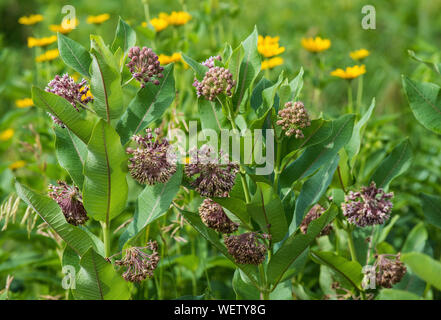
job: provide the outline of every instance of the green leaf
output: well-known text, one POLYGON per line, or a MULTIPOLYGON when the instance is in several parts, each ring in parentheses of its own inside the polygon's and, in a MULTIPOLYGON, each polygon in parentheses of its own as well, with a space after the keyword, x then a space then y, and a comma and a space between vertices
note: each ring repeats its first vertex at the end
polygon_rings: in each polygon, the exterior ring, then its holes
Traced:
POLYGON ((428 67, 432 69, 439 74, 441 74, 441 63, 436 63, 429 61, 428 61, 417 56, 414 51, 410 50, 408 50, 408 53, 411 58, 418 62, 426 64, 428 67))
POLYGON ((84 167, 84 178, 83 199, 84 205, 89 215, 96 220, 103 221, 108 221, 119 215, 126 205, 128 191, 128 187, 126 179, 127 167, 127 157, 121 145, 119 136, 111 126, 103 120, 100 120, 95 127, 88 145, 88 153, 86 163, 84 167))
POLYGON ((85 77, 90 78, 89 68, 92 60, 89 53, 82 45, 60 33, 57 33, 58 43, 58 49, 60 53, 62 59, 65 63, 67 65, 85 77))
POLYGON ((220 133, 223 127, 224 129, 228 121, 224 115, 222 111, 222 107, 218 101, 210 101, 203 98, 199 98, 198 101, 198 108, 201 125, 202 129, 210 129, 214 130, 218 133, 220 133))
POLYGON ((130 103, 126 111, 117 125, 116 129, 124 146, 134 134, 136 134, 147 127, 152 122, 162 117, 163 114, 173 101, 175 97, 175 83, 173 73, 173 64, 165 66, 163 73, 164 77, 160 81, 160 85, 155 85, 152 83, 147 83, 145 87, 140 89, 135 97, 130 103))
POLYGON ((66 220, 60 208, 57 203, 48 197, 41 195, 17 182, 16 182, 15 186, 18 196, 27 204, 32 207, 35 212, 59 235, 62 240, 63 240, 80 256, 84 255, 89 248, 93 246, 93 243, 89 236, 82 230, 66 222, 66 220))
POLYGON ((410 253, 406 253, 401 256, 401 261, 402 261, 411 268, 412 272, 425 281, 429 284, 435 287, 439 290, 441 290, 441 276, 440 278, 441 270, 441 263, 435 260, 429 256, 425 254, 421 253, 412 252, 410 253))
POLYGON ((329 138, 319 144, 315 145, 309 146, 300 157, 285 169, 280 179, 280 184, 282 188, 291 186, 294 181, 307 177, 324 164, 332 160, 341 148, 348 142, 352 135, 355 116, 350 114, 342 116, 338 119, 333 121, 332 133, 329 138))
POLYGON ((410 166, 412 158, 412 152, 410 144, 410 141, 407 137, 405 140, 395 147, 387 158, 383 160, 373 174, 370 180, 375 182, 378 188, 386 188, 393 179, 401 174, 407 170, 410 166))
POLYGON ((118 62, 110 50, 104 43, 102 37, 91 35, 91 53, 92 57, 91 72, 91 91, 94 97, 93 108, 100 117, 108 121, 119 118, 124 111, 123 96, 121 84, 121 75, 119 71, 118 62))
POLYGON ((415 252, 423 252, 428 237, 428 233, 425 227, 423 222, 420 222, 414 227, 408 235, 404 244, 401 251, 402 253, 415 252))
POLYGON ((421 298, 417 295, 410 292, 401 290, 393 289, 382 289, 376 298, 376 300, 421 300, 421 298))
POLYGON ((80 113, 77 112, 69 102, 65 99, 52 93, 42 90, 34 86, 32 88, 32 99, 36 106, 41 108, 55 116, 63 122, 63 124, 84 142, 87 143, 89 140, 94 126, 93 122, 82 117, 80 113))
POLYGON ((124 54, 125 55, 126 55, 130 48, 136 45, 136 33, 120 16, 119 18, 118 25, 116 31, 113 43, 112 44, 112 51, 114 52, 119 48, 121 48, 124 54))
MULTIPOLYGON (((253 285, 248 283, 243 279, 240 271, 237 268, 233 277, 232 285, 234 290, 236 294, 236 299, 243 300, 259 300, 261 297, 259 290, 253 285)), ((279 284, 275 290, 270 293, 269 299, 274 300, 292 300, 292 296, 291 281, 286 281, 279 284)))
POLYGON ((232 256, 228 252, 225 246, 221 243, 219 239, 219 235, 213 230, 206 227, 202 222, 198 214, 184 210, 180 210, 180 211, 188 223, 194 228, 208 241, 217 249, 231 261, 240 269, 244 272, 253 284, 254 286, 258 287, 259 283, 257 274, 257 267, 253 265, 236 264, 232 256))
POLYGON ((440 88, 437 84, 429 83, 415 82, 404 75, 402 79, 404 89, 406 93, 408 101, 416 119, 424 126, 428 129, 439 134, 441 133, 441 111, 440 88))
POLYGON ((87 148, 86 144, 73 134, 71 132, 68 128, 61 128, 55 125, 54 129, 56 136, 56 140, 55 145, 57 158, 60 165, 63 168, 68 172, 75 184, 79 189, 83 188, 84 175, 83 174, 83 168, 87 155, 87 148))
POLYGON ((105 259, 90 248, 80 260, 80 269, 76 277, 75 284, 76 288, 72 290, 75 299, 82 300, 126 300, 130 298, 130 293, 127 282, 115 271, 111 263, 108 263, 105 259))
POLYGON ((423 193, 424 194, 421 194, 424 215, 427 222, 441 229, 441 197, 433 195, 431 195, 423 193))
POLYGON ((298 74, 289 84, 291 88, 291 95, 290 100, 297 100, 303 87, 303 80, 304 70, 302 66, 298 74))
POLYGON ((362 290, 361 283, 364 276, 362 272, 362 267, 359 263, 354 261, 350 261, 343 257, 339 256, 332 252, 327 252, 311 251, 311 255, 313 259, 318 263, 326 266, 330 268, 338 274, 346 279, 351 285, 360 290, 362 290))
POLYGON ((331 182, 333 178, 334 173, 337 168, 339 161, 339 157, 337 154, 334 159, 329 162, 330 163, 324 165, 315 175, 306 181, 303 185, 299 195, 296 200, 294 215, 293 219, 289 227, 289 234, 292 234, 300 224, 304 217, 306 211, 310 206, 315 205, 326 191, 331 182))
POLYGON ((181 55, 184 61, 192 68, 195 73, 195 77, 201 82, 205 75, 208 70, 208 67, 205 66, 198 62, 194 60, 190 57, 182 53, 181 54, 181 55))
POLYGON ((134 220, 125 231, 121 237, 120 244, 121 245, 131 238, 135 236, 148 225, 165 214, 169 208, 172 201, 179 190, 182 178, 183 171, 181 166, 179 166, 176 173, 165 183, 159 183, 151 186, 147 185, 138 197, 137 209, 135 213, 134 220))
POLYGON ((281 241, 285 236, 288 230, 286 219, 282 202, 272 186, 261 182, 257 182, 256 185, 257 190, 249 204, 247 204, 247 209, 248 213, 259 225, 262 231, 271 234, 272 241, 277 242, 281 241))
POLYGON ((337 208, 333 204, 329 209, 322 214, 318 219, 312 221, 308 227, 306 234, 300 233, 294 233, 286 239, 282 245, 272 257, 268 265, 267 275, 269 283, 273 284, 277 284, 291 265, 310 245, 320 233, 324 227, 330 223, 336 216, 338 212, 337 208))

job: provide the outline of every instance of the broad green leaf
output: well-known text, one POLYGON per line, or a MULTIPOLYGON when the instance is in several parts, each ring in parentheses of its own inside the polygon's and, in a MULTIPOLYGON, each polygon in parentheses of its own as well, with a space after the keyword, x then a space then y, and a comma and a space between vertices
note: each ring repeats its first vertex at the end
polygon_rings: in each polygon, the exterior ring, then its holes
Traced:
POLYGON ((382 289, 376 298, 376 300, 421 300, 421 298, 417 295, 410 292, 401 290, 393 289, 382 289))
POLYGON ((309 225, 306 234, 300 233, 295 233, 288 237, 272 257, 268 265, 267 275, 269 283, 274 285, 278 283, 288 269, 292 264, 310 245, 320 233, 324 227, 330 223, 334 219, 338 212, 337 208, 333 205, 317 219, 312 221, 309 225))
POLYGON ((54 129, 56 136, 56 140, 55 145, 57 158, 60 165, 68 172, 75 184, 79 189, 83 188, 84 175, 83 174, 83 168, 87 155, 87 148, 86 144, 73 134, 71 132, 68 128, 61 128, 55 125, 54 129))
MULTIPOLYGON (((236 294, 236 298, 240 300, 257 300, 261 299, 261 296, 259 290, 251 284, 250 284, 243 280, 240 272, 237 268, 234 274, 232 285, 234 290, 236 294)), ((279 284, 275 290, 270 293, 269 299, 274 300, 292 300, 292 296, 291 281, 286 281, 279 284)))
POLYGON ((134 221, 130 224, 121 237, 121 245, 131 238, 135 236, 149 224, 164 215, 169 208, 172 201, 179 190, 182 178, 183 171, 181 166, 179 166, 176 173, 165 183, 159 183, 151 186, 147 185, 138 197, 137 209, 134 217, 134 221))
POLYGON ((441 229, 441 197, 433 195, 431 195, 423 193, 421 195, 423 206, 423 210, 425 218, 425 219, 428 223, 433 225, 441 229))
POLYGON ((222 107, 218 101, 209 101, 204 98, 200 98, 198 101, 198 110, 202 129, 210 129, 215 130, 220 135, 221 129, 226 127, 228 121, 222 111, 222 107))
POLYGON ((130 293, 127 282, 115 271, 113 266, 91 248, 82 257, 80 261, 80 269, 76 277, 75 289, 72 289, 74 297, 79 300, 126 300, 130 298, 130 293))
POLYGON ((306 177, 322 166, 324 164, 332 160, 339 151, 349 140, 352 134, 355 116, 351 114, 342 116, 338 119, 333 121, 332 133, 329 138, 328 138, 320 144, 309 146, 300 157, 286 168, 281 175, 280 184, 282 188, 291 186, 295 181, 306 177))
POLYGON ((370 106, 366 112, 363 116, 354 126, 352 137, 348 143, 345 147, 351 166, 353 166, 355 162, 356 156, 359 153, 361 144, 362 133, 366 126, 368 121, 370 118, 375 107, 375 97, 372 101, 370 106))
POLYGON ((428 237, 428 233, 422 221, 415 226, 407 236, 406 240, 401 250, 402 253, 415 252, 422 252, 425 246, 428 237))
POLYGON ((249 204, 247 204, 247 209, 248 213, 259 225, 262 232, 271 234, 271 238, 274 243, 281 241, 285 236, 288 230, 286 219, 282 202, 272 186, 261 182, 256 182, 257 190, 249 204))
POLYGON ((362 272, 362 267, 359 263, 354 261, 350 261, 343 257, 339 256, 332 252, 327 252, 311 251, 311 256, 316 262, 326 266, 330 268, 338 274, 346 279, 351 285, 360 290, 362 290, 361 283, 364 276, 362 272))
POLYGON ((407 170, 410 166, 412 158, 412 152, 409 139, 407 138, 393 149, 389 156, 383 160, 373 174, 370 180, 375 182, 378 188, 386 188, 393 179, 401 174, 407 170))
POLYGON ((240 74, 241 61, 243 60, 244 54, 244 49, 242 45, 240 45, 236 48, 235 48, 230 58, 227 62, 228 69, 229 69, 233 76, 233 78, 238 84, 239 72, 240 74))
POLYGON ((303 80, 304 70, 302 66, 298 74, 289 84, 291 88, 291 100, 297 100, 303 87, 303 80))
POLYGON ((160 81, 160 85, 155 85, 152 83, 147 83, 145 87, 140 89, 135 97, 130 103, 126 111, 117 125, 116 129, 121 138, 122 144, 125 145, 133 135, 138 133, 154 121, 160 118, 173 101, 175 97, 175 85, 173 73, 173 64, 165 66, 163 73, 164 77, 160 81))
POLYGON ((192 68, 195 73, 195 77, 201 82, 205 75, 208 70, 208 67, 205 66, 198 62, 194 60, 190 57, 182 53, 181 54, 181 55, 184 61, 192 68))
POLYGON ((240 269, 244 272, 253 284, 254 286, 258 287, 259 285, 257 267, 253 265, 236 264, 232 256, 228 252, 225 246, 221 243, 219 239, 219 235, 213 230, 206 227, 202 222, 198 214, 188 211, 180 210, 180 211, 188 223, 192 226, 208 241, 217 249, 231 261, 240 269))
POLYGON ((236 198, 229 196, 231 197, 221 198, 214 198, 213 200, 219 204, 221 205, 232 213, 242 222, 246 224, 250 224, 250 217, 247 211, 247 207, 246 202, 240 199, 236 198))
POLYGON ((118 25, 116 31, 114 39, 112 45, 112 51, 115 52, 120 47, 125 56, 131 47, 135 46, 136 42, 136 33, 120 16, 119 18, 118 25))
POLYGON ((41 108, 55 116, 62 121, 65 126, 69 129, 84 142, 87 143, 89 140, 95 123, 90 120, 83 118, 81 114, 77 112, 69 102, 65 99, 52 93, 44 91, 34 86, 32 88, 32 99, 36 106, 41 108))
POLYGON ((412 272, 425 281, 439 290, 441 290, 441 263, 435 260, 429 256, 422 253, 413 252, 409 253, 406 253, 401 256, 401 261, 402 261, 411 268, 412 272))
POLYGON ((91 72, 91 91, 94 97, 93 106, 94 109, 99 116, 109 122, 110 120, 119 118, 124 113, 123 95, 121 85, 121 75, 119 71, 119 63, 110 50, 104 43, 101 37, 97 36, 91 35, 91 53, 92 57, 91 72))
POLYGON ((262 78, 255 86, 252 92, 251 98, 250 99, 250 103, 253 110, 257 112, 258 108, 263 104, 263 96, 262 94, 264 90, 273 86, 274 84, 269 80, 265 78, 262 78))
POLYGON ((303 185, 299 195, 296 200, 294 215, 293 219, 289 227, 289 234, 292 234, 300 224, 303 219, 307 209, 311 206, 316 204, 322 196, 326 191, 332 180, 334 173, 337 168, 339 161, 339 157, 337 154, 334 159, 329 162, 330 163, 324 165, 315 175, 306 181, 303 185))
POLYGON ((90 78, 89 68, 92 60, 89 53, 82 45, 58 32, 57 36, 58 40, 58 48, 61 57, 65 64, 72 68, 86 78, 90 78))
POLYGON ((441 109, 440 88, 437 84, 418 82, 414 81, 403 75, 403 86, 407 96, 408 101, 416 119, 426 128, 436 133, 441 134, 441 109))
POLYGON ((60 208, 57 203, 48 197, 41 195, 17 182, 16 182, 15 186, 18 196, 26 203, 33 208, 34 211, 59 235, 62 240, 75 251, 77 255, 81 256, 85 254, 88 249, 94 245, 88 234, 79 228, 67 223, 65 218, 60 208))
POLYGON ((121 145, 119 136, 111 126, 103 120, 100 120, 95 127, 88 145, 88 153, 86 163, 84 167, 84 176, 83 199, 84 205, 88 213, 93 219, 101 221, 109 221, 121 213, 125 207, 128 193, 128 187, 126 179, 127 167, 127 157, 121 145))
POLYGON ((408 53, 411 58, 418 62, 423 63, 433 70, 439 74, 441 74, 441 63, 435 63, 421 58, 416 55, 414 51, 410 50, 408 50, 408 53))

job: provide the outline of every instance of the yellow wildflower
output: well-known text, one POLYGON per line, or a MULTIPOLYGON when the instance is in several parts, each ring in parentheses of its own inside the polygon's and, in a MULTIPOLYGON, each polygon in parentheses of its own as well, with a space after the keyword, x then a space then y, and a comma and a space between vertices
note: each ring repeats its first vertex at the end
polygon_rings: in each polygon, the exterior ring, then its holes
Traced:
MULTIPOLYGON (((166 19, 158 18, 154 18, 149 21, 150 23, 154 28, 156 32, 159 32, 163 30, 169 26, 168 22, 166 19)), ((143 27, 147 27, 147 23, 143 21, 142 25, 143 27)))
POLYGON ((191 20, 192 16, 188 13, 184 11, 180 11, 178 12, 174 11, 169 14, 163 12, 159 14, 159 18, 167 21, 169 25, 177 25, 177 26, 186 24, 187 22, 191 20))
POLYGON ((30 98, 26 98, 22 99, 19 99, 15 101, 16 105, 16 107, 21 108, 25 108, 33 106, 33 100, 30 98))
POLYGON ((0 133, 0 141, 5 141, 9 140, 13 137, 14 133, 14 129, 10 128, 5 130, 1 132, 0 133))
POLYGON ((370 52, 366 49, 361 49, 359 50, 358 50, 350 52, 350 57, 354 60, 362 60, 370 55, 370 52))
POLYGON ((88 16, 87 19, 87 23, 90 24, 100 24, 110 19, 110 14, 109 14, 106 13, 95 16, 88 16))
POLYGON ((63 34, 67 34, 71 32, 79 23, 78 19, 76 17, 71 26, 71 22, 69 19, 63 20, 63 22, 59 25, 50 25, 49 29, 54 32, 59 32, 63 34))
POLYGON ((188 68, 188 65, 184 62, 180 53, 174 53, 170 56, 162 54, 161 53, 158 57, 158 59, 161 65, 166 65, 175 62, 180 62, 185 66, 183 67, 188 68))
POLYGON ((321 37, 317 37, 315 38, 302 38, 301 43, 302 46, 307 50, 315 53, 324 51, 330 48, 332 42, 328 39, 322 39, 321 37))
POLYGON ((339 68, 331 72, 331 75, 339 78, 351 80, 356 78, 366 73, 366 70, 365 65, 356 65, 352 67, 347 67, 346 70, 339 68))
POLYGON ((282 65, 284 61, 283 58, 279 57, 276 57, 262 61, 261 68, 262 70, 271 69, 277 66, 282 65))
POLYGON ((9 165, 9 169, 14 170, 22 168, 26 165, 26 162, 23 160, 19 160, 14 162, 9 165))
MULTIPOLYGON (((90 89, 89 91, 88 89, 86 93, 82 95, 81 100, 83 100, 89 97, 93 99, 93 96, 91 92, 90 93, 90 89)), ((80 88, 80 91, 84 90, 85 88, 84 86, 80 88)))
POLYGON ((29 48, 36 47, 43 47, 51 44, 57 41, 57 36, 53 35, 54 36, 40 38, 28 37, 27 42, 28 42, 28 46, 29 48))
POLYGON ((21 24, 26 25, 32 25, 42 21, 44 19, 42 15, 38 14, 34 14, 27 16, 23 16, 19 18, 18 22, 21 24))
POLYGON ((278 42, 280 37, 272 37, 268 36, 264 37, 259 35, 258 38, 258 52, 265 57, 268 58, 278 55, 284 52, 285 51, 285 47, 279 47, 279 43, 278 42))
POLYGON ((55 59, 59 56, 59 52, 58 49, 52 49, 54 50, 49 50, 38 56, 35 60, 37 62, 41 62, 50 61, 55 59))

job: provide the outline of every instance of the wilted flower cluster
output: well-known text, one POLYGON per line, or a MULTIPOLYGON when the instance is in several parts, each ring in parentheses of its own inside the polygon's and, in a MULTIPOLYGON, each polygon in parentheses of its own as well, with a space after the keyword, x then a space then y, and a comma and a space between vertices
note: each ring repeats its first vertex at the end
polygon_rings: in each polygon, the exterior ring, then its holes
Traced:
MULTIPOLYGON (((89 88, 86 84, 88 82, 84 79, 78 83, 74 82, 76 81, 66 73, 62 76, 56 75, 54 79, 49 82, 45 89, 45 91, 53 93, 59 96, 65 98, 77 111, 81 111, 80 110, 77 105, 83 106, 80 104, 87 104, 93 99, 89 92, 89 88)), ((57 118, 54 115, 50 114, 56 124, 61 125, 59 126, 64 127, 64 124, 57 118)))
POLYGON ((240 166, 236 163, 229 161, 228 155, 222 153, 222 151, 219 152, 219 160, 216 155, 209 146, 205 145, 200 149, 191 151, 189 163, 185 164, 184 173, 190 178, 195 178, 190 184, 203 196, 212 198, 215 197, 228 197, 230 192, 234 185, 236 175, 240 166))
POLYGON ((224 242, 227 248, 228 252, 234 259, 236 263, 243 264, 249 264, 258 265, 264 261, 267 250, 266 246, 259 241, 266 238, 269 238, 269 235, 261 235, 255 232, 250 232, 238 235, 224 236, 224 242))
POLYGON ((86 211, 83 205, 82 198, 78 188, 75 186, 69 186, 66 182, 58 181, 58 186, 53 185, 49 185, 49 196, 58 203, 65 217, 67 222, 75 226, 84 224, 88 219, 86 211))
POLYGON ((277 125, 281 126, 284 131, 286 136, 291 136, 295 134, 296 139, 304 138, 303 129, 311 125, 310 119, 307 111, 304 106, 303 102, 292 102, 290 101, 285 104, 284 108, 278 111, 278 118, 277 125))
POLYGON ((374 181, 369 187, 362 187, 360 192, 352 192, 351 190, 345 198, 345 203, 342 203, 342 209, 349 222, 360 227, 364 227, 379 224, 383 224, 390 217, 390 213, 393 206, 391 200, 395 194, 391 193, 385 193, 383 189, 377 189, 374 181))
POLYGON ((149 241, 146 247, 131 247, 125 250, 125 256, 120 260, 115 261, 115 264, 119 266, 127 267, 126 271, 124 272, 122 276, 126 281, 135 282, 139 282, 152 277, 155 270, 159 262, 160 258, 158 252, 158 246, 156 241, 149 241), (153 253, 149 254, 145 253, 143 250, 149 250, 153 253))
POLYGON ((148 128, 144 137, 140 135, 134 135, 132 138, 138 145, 137 149, 127 148, 126 152, 132 156, 129 160, 129 170, 133 178, 142 184, 146 183, 150 185, 167 182, 176 171, 176 157, 172 152, 168 152, 170 146, 168 140, 164 138, 159 138, 159 129, 154 130, 156 137, 152 134, 152 130, 148 128))
POLYGON ((199 208, 199 213, 202 221, 207 227, 215 230, 220 233, 224 233, 228 234, 232 233, 237 230, 239 225, 235 223, 227 216, 222 207, 222 206, 210 199, 205 199, 199 208))
POLYGON ((396 255, 380 255, 376 257, 377 259, 375 263, 376 270, 376 284, 381 286, 385 288, 391 288, 395 284, 401 281, 405 274, 407 270, 403 262, 400 261, 400 253, 396 255))
POLYGON ((144 87, 146 83, 151 82, 156 85, 160 83, 158 79, 163 77, 162 70, 163 72, 163 67, 161 67, 157 55, 153 52, 151 48, 144 47, 141 49, 136 46, 129 49, 128 55, 130 62, 126 65, 129 69, 133 76, 137 81, 141 83, 141 87, 144 87))
MULTIPOLYGON (((304 234, 306 234, 310 223, 314 220, 318 219, 325 211, 325 210, 321 205, 317 204, 315 204, 306 215, 303 220, 300 226, 300 231, 304 234)), ((319 236, 322 236, 329 235, 332 230, 332 225, 328 225, 320 232, 319 236)))
POLYGON ((232 90, 236 83, 231 72, 227 69, 220 67, 212 66, 206 73, 202 81, 199 83, 196 79, 193 84, 196 88, 197 96, 199 97, 204 96, 207 100, 213 101, 217 96, 221 94, 225 94, 228 96, 232 96, 232 90))

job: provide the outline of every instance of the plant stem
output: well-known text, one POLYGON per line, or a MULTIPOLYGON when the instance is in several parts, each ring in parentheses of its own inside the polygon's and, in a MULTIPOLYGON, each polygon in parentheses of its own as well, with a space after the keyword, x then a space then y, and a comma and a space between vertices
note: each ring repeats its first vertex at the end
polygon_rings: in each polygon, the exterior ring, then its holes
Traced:
POLYGON ((110 244, 111 240, 110 229, 110 225, 109 221, 101 222, 103 234, 103 239, 105 251, 105 256, 108 257, 110 256, 110 244))
POLYGON ((352 261, 358 262, 355 248, 354 241, 352 235, 352 233, 350 229, 346 229, 346 231, 348 238, 348 243, 351 256, 352 261))
POLYGON ((149 0, 142 0, 144 8, 144 12, 147 24, 148 22, 149 24, 150 19, 149 2, 149 0))
POLYGON ((348 113, 353 113, 353 105, 352 88, 352 83, 350 79, 348 82, 348 113))
POLYGON ((361 112, 362 99, 363 93, 363 75, 361 75, 358 80, 357 98, 357 107, 356 105, 357 110, 355 111, 360 112, 361 112))
POLYGON ((277 193, 278 190, 278 186, 280 174, 281 172, 280 167, 282 152, 282 143, 278 142, 277 143, 277 149, 276 160, 276 164, 274 172, 274 188, 277 193))
POLYGON ((347 193, 343 182, 341 173, 340 166, 337 167, 339 168, 337 168, 339 180, 343 191, 346 194, 347 193))

